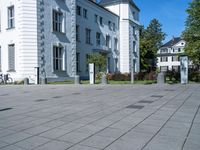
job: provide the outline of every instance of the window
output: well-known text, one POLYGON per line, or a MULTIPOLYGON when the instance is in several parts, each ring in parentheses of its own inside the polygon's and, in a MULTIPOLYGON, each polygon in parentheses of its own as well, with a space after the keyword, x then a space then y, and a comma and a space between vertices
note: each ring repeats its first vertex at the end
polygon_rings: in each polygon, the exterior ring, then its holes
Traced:
POLYGON ((91 44, 91 30, 87 28, 86 29, 86 44, 91 44))
POLYGON ((166 72, 168 70, 168 66, 161 66, 160 69, 161 72, 166 72))
POLYGON ((109 73, 111 69, 110 70, 111 66, 111 60, 109 56, 107 59, 107 72, 109 73))
POLYGON ((1 71, 1 45, 0 47, 0 73, 1 71))
POLYGON ((64 54, 63 49, 62 47, 54 46, 53 49, 53 67, 54 71, 63 71, 64 69, 63 70, 64 66, 63 68, 64 63, 64 59, 63 58, 64 54))
POLYGON ((95 14, 95 23, 98 23, 98 16, 99 15, 95 14))
POLYGON ((80 42, 80 26, 78 25, 76 25, 76 41, 79 42, 80 42))
POLYGON ((63 32, 62 31, 62 26, 63 18, 63 14, 60 12, 53 10, 53 31, 63 32))
POLYGON ((136 43, 137 42, 133 41, 133 52, 136 52, 136 43))
POLYGON ((79 6, 78 5, 76 11, 77 15, 81 16, 81 7, 79 6))
POLYGON ((89 65, 88 61, 90 56, 89 54, 86 54, 86 72, 90 71, 89 70, 89 65))
POLYGON ((168 49, 166 48, 164 48, 160 50, 160 53, 168 53, 168 49))
POLYGON ((83 9, 83 17, 86 18, 87 18, 87 9, 83 9))
POLYGON ((133 35, 134 37, 136 33, 135 30, 135 26, 132 27, 133 31, 133 35))
POLYGON ((14 11, 14 6, 10 6, 12 7, 8 7, 8 29, 16 27, 15 26, 15 21, 14 14, 15 16, 14 11))
POLYGON ((101 26, 102 24, 103 26, 103 19, 104 18, 100 17, 100 22, 99 20, 101 26))
POLYGON ((80 53, 76 53, 76 71, 79 72, 80 72, 80 53))
POLYGON ((178 48, 178 52, 181 52, 181 48, 178 48))
POLYGON ((172 61, 174 62, 175 61, 179 61, 179 57, 177 56, 172 56, 172 61))
POLYGON ((112 30, 112 26, 111 21, 108 21, 108 26, 110 30, 112 30))
POLYGON ((106 35, 106 47, 110 48, 110 36, 108 35, 106 35))
POLYGON ((101 33, 98 33, 97 31, 96 36, 96 45, 99 46, 101 45, 101 33))
POLYGON ((114 49, 115 51, 118 50, 118 39, 116 37, 114 40, 114 49))
POLYGON ((161 62, 168 62, 168 57, 164 56, 166 57, 161 57, 161 62))
POLYGON ((116 31, 116 26, 114 22, 113 25, 113 31, 116 31))
POLYGON ((8 71, 15 71, 15 45, 13 44, 9 45, 8 46, 8 71))

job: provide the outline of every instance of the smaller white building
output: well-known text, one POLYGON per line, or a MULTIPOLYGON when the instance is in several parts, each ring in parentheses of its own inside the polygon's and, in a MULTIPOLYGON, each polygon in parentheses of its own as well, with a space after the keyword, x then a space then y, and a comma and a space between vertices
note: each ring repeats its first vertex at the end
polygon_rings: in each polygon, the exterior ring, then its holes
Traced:
POLYGON ((179 54, 183 53, 184 52, 185 44, 186 46, 186 41, 185 41, 179 37, 177 37, 170 40, 170 41, 166 43, 158 50, 157 57, 157 66, 160 70, 162 72, 169 70, 173 70, 173 69, 177 71, 180 69, 180 65, 179 54))

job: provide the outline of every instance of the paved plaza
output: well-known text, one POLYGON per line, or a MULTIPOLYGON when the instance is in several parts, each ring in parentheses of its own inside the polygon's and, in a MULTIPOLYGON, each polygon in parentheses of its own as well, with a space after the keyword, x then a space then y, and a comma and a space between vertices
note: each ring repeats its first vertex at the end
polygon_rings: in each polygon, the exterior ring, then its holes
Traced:
POLYGON ((56 85, 34 86, 0 86, 0 149, 3 150, 200 150, 200 84, 192 84, 190 85, 98 85, 82 85, 78 86, 74 85, 56 85))

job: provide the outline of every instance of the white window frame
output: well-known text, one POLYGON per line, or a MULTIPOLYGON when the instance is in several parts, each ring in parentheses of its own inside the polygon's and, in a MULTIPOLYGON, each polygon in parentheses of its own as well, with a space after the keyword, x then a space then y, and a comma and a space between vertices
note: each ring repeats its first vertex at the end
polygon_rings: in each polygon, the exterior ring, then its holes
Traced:
POLYGON ((15 10, 14 5, 10 6, 8 8, 8 29, 11 29, 15 27, 15 10))
POLYGON ((61 46, 57 46, 53 45, 53 70, 54 72, 65 71, 65 54, 64 47, 61 46))
POLYGON ((63 32, 63 17, 64 19, 63 15, 64 16, 62 12, 55 10, 53 10, 52 17, 53 23, 52 21, 53 27, 53 31, 59 32, 63 32))

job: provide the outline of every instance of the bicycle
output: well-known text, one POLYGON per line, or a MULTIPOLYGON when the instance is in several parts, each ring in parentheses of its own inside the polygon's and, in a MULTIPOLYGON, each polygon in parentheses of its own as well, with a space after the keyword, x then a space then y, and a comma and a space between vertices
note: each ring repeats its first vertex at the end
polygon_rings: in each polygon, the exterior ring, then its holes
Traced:
POLYGON ((12 84, 13 82, 13 80, 10 76, 10 74, 0 74, 0 84, 12 84))

